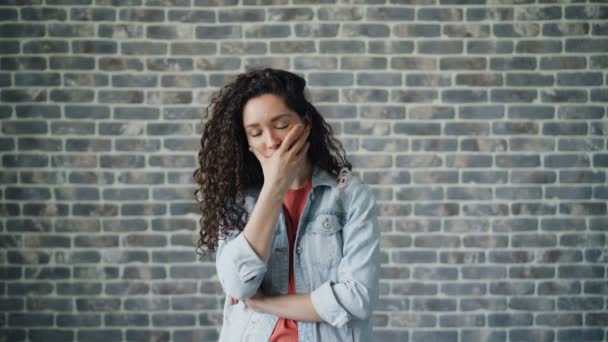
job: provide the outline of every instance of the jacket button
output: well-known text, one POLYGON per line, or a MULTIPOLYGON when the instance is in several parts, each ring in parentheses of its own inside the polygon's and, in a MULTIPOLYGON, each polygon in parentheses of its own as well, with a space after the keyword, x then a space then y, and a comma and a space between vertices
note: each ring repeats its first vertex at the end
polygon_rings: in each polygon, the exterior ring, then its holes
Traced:
POLYGON ((328 229, 330 229, 331 225, 330 221, 328 220, 330 219, 325 219, 325 220, 322 225, 323 228, 327 230, 328 229))
POLYGON ((302 252, 302 248, 299 244, 296 249, 297 254, 300 254, 302 252))

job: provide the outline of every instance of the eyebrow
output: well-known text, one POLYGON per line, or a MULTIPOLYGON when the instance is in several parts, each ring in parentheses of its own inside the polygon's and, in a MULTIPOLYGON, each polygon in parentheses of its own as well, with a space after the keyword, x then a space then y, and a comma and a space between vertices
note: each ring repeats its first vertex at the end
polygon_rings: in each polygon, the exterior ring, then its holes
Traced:
MULTIPOLYGON (((272 122, 276 121, 284 117, 284 116, 288 116, 291 114, 287 113, 282 113, 274 117, 271 121, 272 122)), ((247 126, 246 124, 245 129, 256 126, 260 126, 259 125, 258 123, 253 123, 248 125, 247 126)))

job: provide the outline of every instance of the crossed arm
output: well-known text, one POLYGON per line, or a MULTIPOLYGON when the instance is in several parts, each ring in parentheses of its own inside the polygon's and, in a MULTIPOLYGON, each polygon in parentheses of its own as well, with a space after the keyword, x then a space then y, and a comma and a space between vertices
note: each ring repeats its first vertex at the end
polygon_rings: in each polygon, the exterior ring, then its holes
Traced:
POLYGON ((279 317, 302 321, 323 321, 338 327, 353 319, 369 319, 378 296, 378 282, 380 270, 379 231, 375 211, 375 205, 368 186, 357 190, 363 193, 353 197, 366 199, 350 206, 352 210, 348 215, 348 222, 342 231, 344 242, 344 255, 338 267, 338 278, 336 282, 329 280, 319 286, 310 293, 273 296, 266 296, 259 290, 263 277, 267 270, 266 258, 257 254, 247 234, 239 234, 229 242, 221 239, 217 257, 218 275, 226 293, 235 298, 243 301, 251 308, 257 311, 273 314, 279 317))
POLYGON ((309 293, 303 294, 295 294, 272 296, 265 296, 260 290, 251 298, 246 300, 245 303, 254 310, 275 315, 284 318, 299 321, 309 321, 320 322, 322 320, 314 307, 309 293))

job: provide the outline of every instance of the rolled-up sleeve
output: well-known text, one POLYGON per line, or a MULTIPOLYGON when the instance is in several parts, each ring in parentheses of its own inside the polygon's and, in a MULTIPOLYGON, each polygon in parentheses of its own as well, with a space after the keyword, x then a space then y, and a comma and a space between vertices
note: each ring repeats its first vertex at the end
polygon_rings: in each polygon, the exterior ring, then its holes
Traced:
POLYGON ((319 316, 326 322, 333 326, 340 327, 353 319, 364 320, 370 318, 379 296, 380 254, 379 241, 380 237, 375 200, 371 189, 366 184, 358 184, 353 191, 347 215, 347 220, 342 229, 343 239, 343 256, 338 267, 338 282, 327 281, 311 292, 311 301, 319 316))
POLYGON ((219 280, 225 292, 232 297, 241 300, 245 300, 251 298, 255 293, 259 287, 267 270, 267 264, 259 258, 242 233, 240 233, 235 237, 230 236, 225 239, 219 240, 216 256, 216 267, 219 280))

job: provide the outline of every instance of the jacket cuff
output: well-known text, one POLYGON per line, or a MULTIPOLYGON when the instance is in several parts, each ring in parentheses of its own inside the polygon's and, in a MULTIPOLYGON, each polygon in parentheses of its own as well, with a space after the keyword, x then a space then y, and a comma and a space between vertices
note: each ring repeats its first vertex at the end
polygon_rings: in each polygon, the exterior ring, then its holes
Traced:
POLYGON ((254 278, 258 275, 266 273, 267 267, 265 262, 259 258, 246 239, 245 239, 244 234, 240 233, 232 242, 232 245, 230 249, 226 250, 226 255, 232 262, 240 279, 244 282, 246 282, 254 278))
POLYGON ((348 313, 339 303, 333 292, 332 286, 333 282, 328 280, 316 289, 312 291, 310 295, 313 306, 321 318, 326 322, 335 327, 340 327, 347 323, 350 319, 350 315, 348 313))

